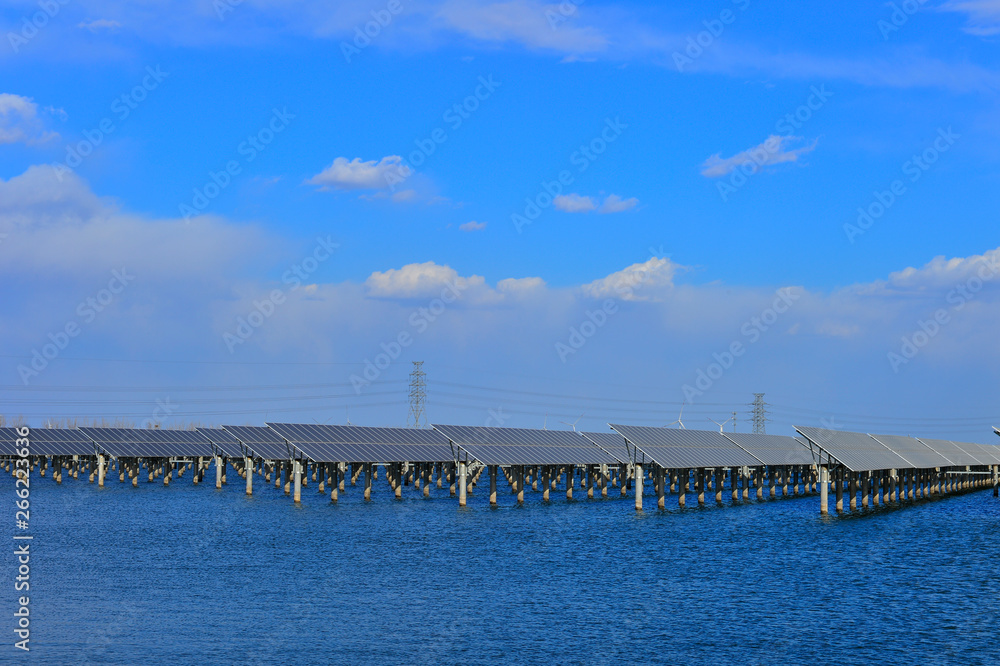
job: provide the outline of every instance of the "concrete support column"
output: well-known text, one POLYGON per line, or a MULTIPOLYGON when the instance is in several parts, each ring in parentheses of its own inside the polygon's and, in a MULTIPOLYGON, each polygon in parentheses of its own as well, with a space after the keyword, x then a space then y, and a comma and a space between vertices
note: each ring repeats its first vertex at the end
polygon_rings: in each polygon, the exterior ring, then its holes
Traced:
POLYGON ((749 491, 750 479, 750 471, 748 467, 745 466, 741 468, 739 473, 742 496, 742 500, 745 502, 749 501, 749 497, 750 489, 749 491))
POLYGON ((459 507, 465 507, 467 503, 467 464, 463 461, 458 462, 458 472, 459 480, 458 478, 459 492, 459 507))
POLYGON ((497 498, 497 465, 489 465, 489 479, 490 483, 489 498, 490 505, 494 507, 498 505, 497 498))
POLYGON ((244 462, 246 471, 246 495, 252 496, 253 465, 253 462, 251 458, 247 457, 244 462))
POLYGON ((773 499, 776 498, 776 493, 775 470, 774 466, 769 465, 767 469, 768 479, 768 492, 769 498, 773 499))
POLYGON ((525 465, 519 465, 516 470, 517 478, 517 502, 520 506, 524 503, 525 473, 525 465))
POLYGON ((704 468, 698 468, 696 480, 697 486, 697 499, 699 506, 704 506, 705 502, 706 478, 706 472, 704 468))
POLYGON ((763 468, 756 468, 754 473, 755 475, 756 495, 757 501, 762 501, 764 496, 763 484, 764 470, 763 468))
POLYGON ((222 471, 223 461, 221 456, 216 456, 215 460, 216 466, 216 489, 221 489, 222 485, 222 471))
POLYGON ((842 513, 844 508, 844 467, 838 467, 835 473, 835 486, 836 510, 838 514, 842 513))
POLYGON ((608 489, 610 485, 610 476, 609 465, 605 463, 600 466, 600 479, 601 497, 605 499, 608 495, 608 489))
POLYGON ((644 476, 642 464, 636 463, 634 470, 635 502, 635 507, 637 511, 642 511, 643 497, 643 484, 644 476))
POLYGON ((680 469, 677 473, 678 505, 680 508, 684 508, 686 504, 686 494, 689 489, 688 487, 690 474, 690 469, 680 469))
POLYGON ((593 465, 584 465, 585 484, 588 499, 593 499, 594 495, 594 470, 593 465))
POLYGON ((628 479, 628 464, 621 464, 618 468, 618 473, 617 473, 620 492, 621 497, 627 497, 628 479))
POLYGON ((432 482, 431 475, 432 471, 432 467, 430 463, 423 464, 424 483, 423 488, 423 495, 426 499, 430 497, 430 491, 432 482))
POLYGON ((737 502, 739 498, 738 473, 738 468, 733 467, 729 469, 730 479, 731 499, 733 503, 737 502))
POLYGON ((567 500, 571 500, 573 497, 573 491, 575 471, 575 466, 571 465, 566 467, 566 496, 567 500))
POLYGON ((820 467, 820 511, 821 515, 828 515, 828 476, 829 472, 827 466, 820 467))
POLYGON ((666 470, 660 466, 656 466, 656 479, 655 488, 657 496, 657 505, 659 510, 665 510, 665 490, 667 479, 666 470))
POLYGON ((98 467, 98 483, 99 487, 104 487, 106 468, 106 462, 103 454, 99 454, 97 457, 98 467))
POLYGON ((717 505, 722 505, 722 495, 725 476, 723 471, 719 468, 715 468, 712 470, 715 492, 715 498, 717 505))
POLYGON ((339 499, 339 487, 341 482, 340 473, 340 463, 332 463, 330 467, 330 485, 331 493, 330 498, 332 502, 336 503, 339 499))
POLYGON ((302 472, 301 464, 299 460, 295 460, 292 462, 294 469, 294 488, 293 501, 297 504, 301 502, 302 472))
POLYGON ((542 498, 543 502, 549 502, 550 498, 550 493, 552 485, 551 479, 552 473, 552 466, 546 465, 541 468, 543 492, 542 490, 542 498))
POLYGON ((371 499, 373 475, 372 463, 364 463, 364 501, 370 501, 371 499))

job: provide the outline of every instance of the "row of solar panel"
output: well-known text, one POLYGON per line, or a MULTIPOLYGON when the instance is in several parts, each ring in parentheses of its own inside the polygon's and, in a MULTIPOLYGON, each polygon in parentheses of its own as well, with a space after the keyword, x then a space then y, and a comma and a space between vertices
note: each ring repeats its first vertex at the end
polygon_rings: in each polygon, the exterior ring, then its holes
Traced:
MULTIPOLYGON (((31 429, 31 452, 36 455, 92 455, 99 452, 118 457, 211 457, 217 453, 232 458, 248 456, 266 460, 306 459, 318 462, 444 462, 458 459, 475 460, 488 465, 613 464, 648 461, 669 468, 688 468, 810 464, 832 459, 853 470, 926 468, 1000 464, 1000 447, 894 436, 878 436, 810 428, 797 428, 803 439, 772 435, 658 428, 612 424, 613 432, 598 433, 505 428, 435 425, 433 430, 302 424, 268 424, 264 426, 230 426, 192 430, 161 430, 106 428, 54 429, 31 429)), ((16 428, 0 428, 0 455, 16 455, 16 428)))

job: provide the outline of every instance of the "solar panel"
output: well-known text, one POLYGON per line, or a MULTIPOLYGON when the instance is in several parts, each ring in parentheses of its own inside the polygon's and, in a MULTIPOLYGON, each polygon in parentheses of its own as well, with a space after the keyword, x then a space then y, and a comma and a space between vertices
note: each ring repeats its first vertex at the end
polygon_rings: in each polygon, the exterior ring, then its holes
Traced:
POLYGON ((245 457, 244 451, 239 439, 227 431, 221 428, 197 428, 198 432, 204 437, 214 444, 219 453, 228 458, 241 458, 245 457))
POLYGON ((435 430, 408 428, 376 427, 306 424, 279 424, 266 424, 312 460, 319 462, 363 462, 374 463, 397 462, 450 462, 454 460, 453 450, 447 439, 435 430))
POLYGON ((930 448, 915 438, 895 435, 871 435, 877 441, 890 449, 919 469, 928 469, 952 466, 951 461, 944 456, 930 448))
POLYGON ((793 437, 755 433, 722 433, 725 437, 744 449, 767 465, 811 465, 814 461, 813 455, 802 442, 793 437))
POLYGON ((957 466, 976 465, 980 464, 976 458, 958 446, 953 441, 918 437, 919 441, 932 449, 950 461, 953 466, 957 466))
POLYGON ((978 449, 977 445, 969 443, 956 441, 952 440, 952 443, 963 451, 973 459, 978 462, 968 464, 979 465, 987 465, 992 463, 988 461, 986 455, 978 449))
POLYGON ((708 431, 609 424, 618 432, 654 462, 662 467, 674 469, 755 466, 762 465, 761 461, 732 442, 717 431, 708 431))
POLYGON ((988 465, 994 465, 1000 463, 1000 447, 988 444, 974 444, 978 458, 988 465), (978 455, 979 451, 983 455, 978 455))
POLYGON ((575 431, 556 431, 514 428, 435 425, 433 427, 452 442, 480 462, 487 465, 510 465, 617 464, 618 460, 575 431))
POLYGON ((265 460, 291 460, 291 452, 285 439, 272 429, 268 427, 256 426, 223 426, 225 430, 236 437, 255 457, 265 460))
POLYGON ((850 470, 856 472, 889 469, 912 469, 916 467, 867 434, 818 428, 794 426, 797 431, 815 445, 822 449, 850 470))
POLYGON ((632 460, 625 440, 618 432, 581 432, 580 434, 608 453, 621 463, 626 464, 632 460))
POLYGON ((98 448, 116 457, 195 457, 199 456, 210 457, 214 455, 211 443, 197 431, 189 430, 113 428, 83 427, 79 429, 97 444, 98 448))
MULTIPOLYGON (((77 429, 29 428, 29 455, 58 456, 72 456, 77 455, 90 456, 96 453, 93 442, 84 434, 77 429)), ((16 428, 2 428, 0 435, 0 455, 15 455, 17 435, 16 428)))

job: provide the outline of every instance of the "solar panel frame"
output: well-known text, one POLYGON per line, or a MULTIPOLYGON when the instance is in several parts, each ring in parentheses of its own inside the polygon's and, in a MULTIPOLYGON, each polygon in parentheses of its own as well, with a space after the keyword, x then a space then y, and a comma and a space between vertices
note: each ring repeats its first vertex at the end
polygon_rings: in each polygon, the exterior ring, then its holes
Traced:
POLYGON ((318 462, 340 462, 385 463, 397 462, 436 463, 455 462, 454 450, 447 438, 435 430, 410 428, 309 424, 267 423, 273 429, 311 460, 318 462))
POLYGON ((762 461, 738 446, 717 431, 709 431, 609 424, 614 430, 618 432, 649 459, 661 467, 672 469, 684 469, 761 466, 762 461))
POLYGON ((984 453, 977 450, 977 445, 969 443, 951 440, 954 445, 959 448, 977 462, 969 463, 975 465, 987 465, 991 463, 986 462, 984 453))
MULTIPOLYGON (((96 449, 92 441, 85 435, 76 429, 50 428, 29 428, 29 455, 52 456, 91 456, 96 454, 96 449)), ((19 439, 16 427, 0 428, 0 455, 17 456, 16 440, 19 439)))
POLYGON ((621 464, 627 464, 631 461, 631 457, 626 440, 618 432, 580 432, 581 435, 589 440, 616 459, 621 464))
POLYGON ((945 440, 921 437, 917 437, 918 440, 950 461, 953 466, 979 465, 978 458, 976 458, 950 440, 945 440))
POLYGON ((853 472, 870 471, 889 469, 915 469, 915 466, 867 434, 863 433, 797 426, 793 426, 801 435, 853 472))
POLYGON ((720 433, 738 446, 744 449, 767 465, 781 466, 786 465, 810 465, 814 463, 814 458, 808 447, 794 437, 759 433, 720 433))
POLYGON ((978 455, 979 459, 983 460, 985 464, 990 465, 1000 464, 1000 448, 995 445, 975 443, 975 445, 978 451, 982 452, 982 455, 978 455))
POLYGON ((586 438, 574 431, 472 426, 439 425, 435 423, 434 428, 462 450, 483 464, 490 465, 569 465, 604 464, 617 465, 618 461, 611 455, 586 438))
POLYGON ((214 453, 211 441, 195 430, 117 428, 81 427, 79 430, 87 435, 97 447, 115 457, 165 458, 212 457, 214 453))
POLYGON ((916 438, 905 436, 872 434, 870 436, 912 464, 917 469, 931 469, 951 466, 951 461, 916 438))
POLYGON ((18 438, 16 427, 0 427, 0 456, 18 457, 16 441, 18 438))
POLYGON ((264 460, 291 460, 294 454, 287 441, 272 429, 266 426, 223 426, 224 429, 237 438, 252 457, 264 460))
POLYGON ((229 432, 222 428, 197 428, 198 431, 215 446, 216 451, 226 458, 245 458, 244 448, 239 439, 229 432))

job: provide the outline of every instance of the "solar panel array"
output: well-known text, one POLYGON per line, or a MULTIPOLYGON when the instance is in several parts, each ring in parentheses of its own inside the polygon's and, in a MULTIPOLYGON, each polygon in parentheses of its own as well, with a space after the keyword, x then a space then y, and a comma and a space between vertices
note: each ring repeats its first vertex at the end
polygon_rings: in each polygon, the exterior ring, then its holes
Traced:
MULTIPOLYGON (((65 456, 82 455, 87 456, 95 454, 94 444, 87 436, 75 429, 35 428, 29 428, 29 455, 52 455, 65 456)), ((0 428, 0 454, 7 455, 15 455, 16 441, 18 437, 15 428, 0 428)))
POLYGON ((224 457, 231 458, 240 458, 244 457, 244 451, 239 439, 229 432, 221 428, 197 428, 198 432, 204 437, 214 444, 217 449, 224 457))
POLYGON ((930 469, 951 466, 951 461, 947 458, 915 438, 895 435, 870 435, 877 441, 902 457, 914 467, 920 469, 930 469))
POLYGON ((224 429, 237 438, 255 457, 265 460, 290 460, 291 454, 287 442, 275 431, 269 427, 255 426, 224 426, 224 429))
POLYGON ((610 424, 612 428, 621 434, 647 457, 662 467, 675 469, 756 466, 761 466, 761 461, 740 447, 717 431, 707 431, 610 424))
POLYGON ((792 437, 754 433, 723 433, 723 436, 747 451, 766 465, 809 465, 814 462, 812 454, 800 441, 792 437))
POLYGON ((429 463, 436 462, 449 462, 454 460, 453 450, 446 437, 434 430, 410 428, 371 427, 310 424, 284 424, 268 423, 270 427, 310 459, 317 462, 360 462, 364 463, 407 462, 429 463))
POLYGON ((988 457, 992 458, 996 462, 993 464, 1000 464, 1000 446, 988 444, 979 444, 979 447, 986 453, 988 457))
POLYGON ((487 465, 520 465, 607 464, 616 465, 618 461, 591 441, 572 431, 558 431, 512 428, 434 425, 435 429, 478 461, 487 465))
POLYGON ((977 465, 981 464, 978 458, 959 446, 954 441, 917 437, 919 441, 932 449, 950 461, 951 465, 956 466, 977 465))
POLYGON ((625 439, 619 434, 615 432, 581 432, 580 434, 608 453, 621 463, 626 464, 632 460, 625 439))
POLYGON ((96 443, 99 448, 116 457, 210 457, 214 455, 211 442, 195 430, 106 428, 82 427, 78 429, 96 443))
POLYGON ((889 469, 912 469, 916 467, 867 434, 818 428, 794 426, 796 430, 814 444, 828 453, 851 471, 865 471, 889 469))

